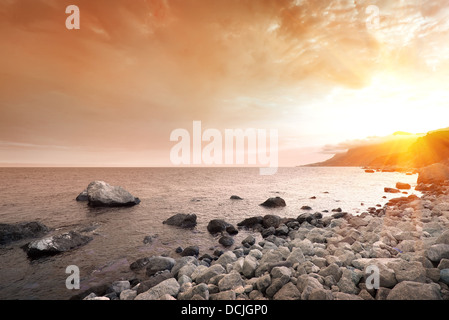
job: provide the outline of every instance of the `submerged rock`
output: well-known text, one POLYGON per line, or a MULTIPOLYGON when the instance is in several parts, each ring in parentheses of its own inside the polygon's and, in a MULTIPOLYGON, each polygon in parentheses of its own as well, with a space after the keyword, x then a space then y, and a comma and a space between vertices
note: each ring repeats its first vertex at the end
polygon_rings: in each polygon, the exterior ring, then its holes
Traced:
POLYGON ((281 207, 285 207, 286 205, 285 200, 280 197, 276 196, 278 197, 272 197, 268 199, 260 205, 265 207, 272 208, 281 207))
POLYGON ((60 234, 33 241, 22 247, 26 252, 29 257, 33 259, 39 258, 43 256, 53 255, 69 251, 78 247, 85 245, 93 239, 92 237, 86 236, 74 231, 71 231, 66 233, 60 234))
POLYGON ((192 228, 196 226, 197 224, 197 218, 196 214, 190 214, 178 213, 163 221, 163 224, 171 225, 176 226, 182 228, 192 228))
POLYGON ((89 206, 94 207, 112 207, 133 206, 140 203, 140 199, 135 197, 123 188, 119 186, 112 186, 102 181, 95 181, 90 183, 87 189, 88 202, 89 206))
POLYGON ((4 245, 13 242, 28 238, 37 238, 43 236, 49 232, 49 228, 43 224, 36 221, 30 222, 24 222, 12 224, 0 224, 0 245, 4 245))

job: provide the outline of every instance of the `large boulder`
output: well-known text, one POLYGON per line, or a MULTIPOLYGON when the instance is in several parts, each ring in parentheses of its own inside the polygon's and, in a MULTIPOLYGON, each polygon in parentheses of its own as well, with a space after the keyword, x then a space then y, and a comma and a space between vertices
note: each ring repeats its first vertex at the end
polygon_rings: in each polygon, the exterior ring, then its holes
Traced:
POLYGON ((30 222, 24 222, 12 224, 0 224, 0 245, 4 245, 13 242, 28 238, 37 238, 43 236, 49 232, 49 228, 43 224, 36 221, 30 222))
POLYGON ((178 213, 163 221, 163 224, 171 225, 176 226, 182 228, 192 228, 196 226, 197 224, 197 216, 194 214, 190 214, 178 213))
POLYGON ((224 232, 226 229, 230 224, 225 221, 221 219, 212 219, 214 220, 210 220, 207 226, 207 230, 211 233, 217 233, 224 232))
POLYGON ((87 186, 88 205, 92 207, 113 207, 132 206, 140 203, 140 199, 135 197, 123 188, 119 186, 112 186, 103 181, 93 181, 87 186))
POLYGON ((439 285, 434 283, 429 284, 417 282, 409 281, 403 281, 396 285, 390 292, 387 297, 387 300, 440 300, 442 299, 439 285))
POLYGON ((65 252, 79 247, 85 245, 92 240, 92 237, 86 236, 74 231, 70 231, 62 234, 46 237, 42 239, 36 240, 29 243, 22 247, 26 252, 29 257, 33 259, 39 258, 43 256, 53 255, 65 252))
POLYGON ((271 197, 261 204, 260 205, 265 207, 272 208, 281 207, 285 207, 286 205, 285 200, 280 197, 271 197))
POLYGON ((247 218, 237 224, 237 226, 241 227, 250 228, 256 228, 261 226, 263 222, 263 217, 261 216, 257 216, 253 217, 247 218))
POLYGON ((417 182, 418 184, 422 183, 427 184, 440 184, 447 180, 449 180, 449 167, 445 165, 440 163, 436 163, 426 167, 422 168, 419 170, 419 174, 417 182))

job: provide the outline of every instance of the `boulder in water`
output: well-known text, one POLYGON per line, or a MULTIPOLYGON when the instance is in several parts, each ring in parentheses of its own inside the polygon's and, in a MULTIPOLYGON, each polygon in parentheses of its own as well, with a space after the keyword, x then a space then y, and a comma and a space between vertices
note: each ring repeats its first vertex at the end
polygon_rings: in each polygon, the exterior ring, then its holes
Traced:
POLYGON ((119 186, 112 186, 102 181, 94 181, 89 184, 87 190, 88 202, 89 206, 94 207, 112 207, 133 206, 140 203, 140 199, 135 197, 123 188, 119 186))
POLYGON ((35 259, 44 256, 54 255, 68 251, 84 245, 91 241, 92 238, 74 231, 71 231, 66 233, 61 234, 47 237, 37 240, 31 242, 22 247, 30 258, 35 259))
POLYGON ((88 201, 88 198, 87 189, 84 190, 77 196, 75 200, 78 201, 85 202, 83 201, 88 201))
POLYGON ((49 232, 49 228, 43 224, 39 222, 35 221, 29 222, 24 222, 12 224, 0 224, 0 245, 4 245, 13 242, 28 238, 37 238, 43 236, 49 232))
POLYGON ((278 197, 272 197, 268 199, 260 205, 265 207, 272 208, 281 207, 285 207, 286 205, 285 200, 280 197, 276 196, 278 197))
POLYGON ((171 225, 176 226, 182 228, 192 228, 196 226, 197 224, 197 216, 194 214, 189 214, 179 213, 177 214, 172 216, 166 220, 163 221, 163 224, 171 225))

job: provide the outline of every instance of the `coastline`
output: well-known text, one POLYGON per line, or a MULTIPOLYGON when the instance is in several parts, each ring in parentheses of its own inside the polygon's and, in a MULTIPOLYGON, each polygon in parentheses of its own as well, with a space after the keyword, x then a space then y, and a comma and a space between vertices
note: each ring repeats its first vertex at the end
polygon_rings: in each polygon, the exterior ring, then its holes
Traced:
POLYGON ((446 184, 435 187, 429 186, 422 194, 421 199, 416 196, 400 197, 391 200, 382 208, 372 208, 359 215, 336 212, 326 217, 311 213, 304 213, 296 219, 284 219, 276 215, 276 211, 262 218, 268 222, 255 226, 254 236, 261 232, 263 240, 256 243, 254 237, 249 237, 232 250, 217 251, 213 256, 196 254, 174 258, 156 256, 142 267, 133 279, 119 279, 112 283, 92 288, 76 295, 71 299, 102 300, 327 300, 449 300, 449 188, 446 184), (374 266, 379 271, 378 286, 371 287, 372 275, 369 271, 374 266), (149 268, 154 271, 150 276, 143 275, 149 268))

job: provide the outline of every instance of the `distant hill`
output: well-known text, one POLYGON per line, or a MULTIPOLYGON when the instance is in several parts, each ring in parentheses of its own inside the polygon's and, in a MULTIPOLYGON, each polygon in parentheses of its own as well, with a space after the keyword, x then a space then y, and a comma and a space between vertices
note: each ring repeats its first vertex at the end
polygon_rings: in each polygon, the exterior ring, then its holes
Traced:
POLYGON ((368 167, 380 169, 407 169, 420 168, 438 162, 447 162, 449 159, 449 128, 445 128, 429 132, 425 135, 415 135, 402 132, 398 132, 376 143, 371 143, 350 148, 347 152, 335 154, 332 158, 323 162, 311 164, 306 166, 353 166, 368 167))

